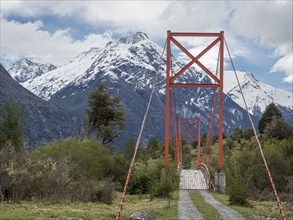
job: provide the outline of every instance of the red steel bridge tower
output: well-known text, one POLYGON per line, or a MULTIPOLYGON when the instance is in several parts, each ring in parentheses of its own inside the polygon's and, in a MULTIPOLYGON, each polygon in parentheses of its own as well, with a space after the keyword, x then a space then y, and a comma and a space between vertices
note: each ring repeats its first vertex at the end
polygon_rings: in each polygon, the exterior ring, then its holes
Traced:
MULTIPOLYGON (((222 157, 222 147, 223 125, 223 83, 224 61, 224 32, 222 31, 219 33, 183 33, 167 31, 167 45, 166 51, 167 55, 166 72, 166 110, 165 115, 166 119, 165 130, 165 138, 164 161, 165 167, 168 163, 169 145, 170 117, 170 98, 174 99, 174 89, 179 87, 180 88, 196 88, 200 87, 205 88, 215 88, 219 89, 219 103, 218 142, 219 146, 218 151, 218 170, 221 170, 223 168, 222 157), (179 83, 175 81, 180 75, 184 74, 185 71, 193 65, 194 63, 201 68, 214 82, 209 84, 204 84, 196 82, 179 83), (215 40, 198 54, 194 56, 176 39, 183 37, 196 38, 211 38, 215 40), (219 76, 211 71, 198 60, 214 47, 219 47, 219 76), (173 45, 180 49, 182 52, 190 58, 190 62, 189 62, 181 69, 178 72, 174 73, 171 72, 171 45, 173 45)), ((173 123, 175 124, 175 151, 176 155, 175 157, 177 165, 182 162, 180 150, 180 132, 176 130, 180 129, 179 126, 183 119, 180 119, 179 125, 177 127, 176 118, 176 114, 175 101, 172 101, 173 105, 172 107, 173 115, 173 123)), ((200 159, 198 154, 197 159, 197 165, 200 159)), ((189 127, 189 131, 191 130, 189 127)))

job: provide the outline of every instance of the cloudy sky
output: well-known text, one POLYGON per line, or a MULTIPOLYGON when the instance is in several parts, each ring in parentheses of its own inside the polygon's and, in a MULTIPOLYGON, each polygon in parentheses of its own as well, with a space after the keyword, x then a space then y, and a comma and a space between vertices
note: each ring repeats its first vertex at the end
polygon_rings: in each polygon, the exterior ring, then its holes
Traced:
MULTIPOLYGON (((0 61, 7 68, 16 60, 24 57, 28 57, 35 61, 43 63, 52 63, 56 65, 63 65, 69 62, 76 55, 93 47, 104 47, 107 42, 140 31, 147 33, 150 39, 163 46, 167 30, 178 32, 218 32, 223 30, 237 69, 252 72, 261 81, 286 90, 292 92, 293 77, 292 72, 293 61, 292 50, 293 45, 292 40, 292 16, 293 6, 292 1, 59 1, 25 1, 1 0, 1 40, 1 54, 0 61)), ((206 42, 191 40, 185 42, 187 47, 192 51, 198 51, 206 42)), ((206 59, 207 63, 216 59, 217 55, 210 55, 210 61, 206 59)), ((226 60, 226 69, 232 68, 226 60)))

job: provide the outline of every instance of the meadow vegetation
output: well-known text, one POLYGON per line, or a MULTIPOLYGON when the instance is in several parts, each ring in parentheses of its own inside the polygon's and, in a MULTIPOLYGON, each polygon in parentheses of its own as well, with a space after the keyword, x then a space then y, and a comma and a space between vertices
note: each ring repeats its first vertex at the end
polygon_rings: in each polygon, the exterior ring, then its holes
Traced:
MULTIPOLYGON (((224 147, 224 157, 225 171, 227 178, 227 190, 231 204, 246 205, 248 196, 256 200, 266 201, 275 199, 272 190, 261 155, 254 136, 252 129, 236 129, 230 137, 226 141, 224 147)), ((281 200, 293 203, 293 125, 287 124, 284 121, 281 114, 274 104, 270 104, 267 108, 262 117, 260 122, 263 127, 259 137, 262 144, 264 153, 273 179, 281 200)))
MULTIPOLYGON (((87 111, 87 132, 85 136, 77 138, 72 137, 46 144, 30 152, 26 151, 24 141, 22 137, 21 110, 14 101, 10 100, 2 106, 0 113, 0 201, 0 219, 61 219, 67 217, 81 219, 110 219, 114 217, 134 150, 135 144, 135 139, 128 140, 123 151, 114 152, 108 143, 118 136, 124 122, 124 115, 118 103, 120 99, 110 99, 110 107, 113 111, 107 109, 107 103, 101 110, 107 113, 108 122, 90 116, 93 112, 87 111), (113 124, 117 118, 118 125, 113 124)), ((179 176, 175 171, 174 156, 174 139, 170 140, 169 154, 170 161, 167 167, 163 167, 163 143, 159 143, 155 138, 151 138, 146 146, 139 149, 136 162, 128 190, 127 202, 123 210, 122 219, 127 219, 132 212, 141 210, 155 213, 156 219, 177 219, 177 208, 179 176)), ((274 199, 264 166, 251 129, 236 129, 231 135, 224 140, 224 167, 227 178, 227 192, 229 196, 214 195, 226 205, 242 205, 243 207, 235 206, 248 217, 252 213, 267 213, 262 208, 260 201, 270 201, 274 199)), ((274 107, 270 106, 268 111, 264 113, 265 120, 262 120, 260 137, 270 169, 281 199, 285 204, 285 209, 289 209, 289 215, 292 215, 289 207, 293 202, 293 126, 285 123, 282 117, 274 107)), ((182 141, 183 168, 194 168, 194 163, 197 143, 190 144, 182 141)), ((206 204, 197 206, 208 220, 217 218, 217 214, 206 204)), ((216 167, 217 161, 216 142, 212 154, 212 167, 216 167)), ((201 197, 195 192, 190 195, 196 204, 202 204, 201 197)), ((104 87, 96 91, 94 98, 99 98, 100 93, 105 96, 104 87)), ((275 216, 275 210, 267 214, 275 216)), ((92 109, 100 111, 95 108, 94 99, 92 109)))

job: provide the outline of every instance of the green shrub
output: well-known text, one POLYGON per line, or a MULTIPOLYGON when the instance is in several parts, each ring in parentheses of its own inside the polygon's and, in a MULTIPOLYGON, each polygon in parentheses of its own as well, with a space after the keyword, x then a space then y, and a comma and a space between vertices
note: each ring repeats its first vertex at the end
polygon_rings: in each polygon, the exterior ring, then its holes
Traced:
POLYGON ((160 179, 160 171, 163 165, 159 162, 148 160, 148 161, 141 163, 137 163, 135 167, 133 175, 128 189, 130 194, 147 194, 151 192, 151 189, 154 184, 160 179))
POLYGON ((229 166, 226 166, 227 186, 227 192, 229 195, 229 200, 231 204, 242 205, 246 205, 246 199, 249 195, 249 187, 251 183, 256 167, 255 166, 255 151, 241 150, 235 153, 230 156, 229 161, 229 166))
POLYGON ((156 197, 166 198, 169 199, 171 198, 171 194, 174 190, 178 188, 179 182, 179 177, 177 172, 174 168, 174 166, 170 164, 170 165, 162 169, 161 170, 160 179, 157 179, 154 184, 152 190, 151 194, 151 198, 156 197))
POLYGON ((170 198, 171 193, 178 187, 179 179, 177 172, 172 163, 167 167, 165 169, 161 161, 148 160, 147 162, 142 163, 138 163, 135 168, 128 190, 129 194, 151 194, 151 199, 155 197, 170 198))
MULTIPOLYGON (((69 138, 63 141, 57 141, 43 148, 37 149, 29 155, 25 155, 15 151, 14 147, 2 147, 0 153, 0 174, 1 176, 0 187, 6 190, 9 189, 12 193, 11 200, 25 200, 46 199, 54 201, 63 201, 68 202, 72 201, 95 202, 101 202, 109 204, 112 202, 112 195, 115 188, 115 181, 119 181, 125 173, 120 171, 125 167, 125 162, 120 155, 115 155, 94 139, 79 141, 73 138, 69 138)), ((6 196, 2 193, 0 195, 2 199, 6 196)))

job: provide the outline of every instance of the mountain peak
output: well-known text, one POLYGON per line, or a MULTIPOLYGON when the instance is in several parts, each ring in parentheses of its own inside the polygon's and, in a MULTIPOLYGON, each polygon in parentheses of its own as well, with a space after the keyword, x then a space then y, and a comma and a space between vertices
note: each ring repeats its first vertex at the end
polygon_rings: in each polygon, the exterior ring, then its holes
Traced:
POLYGON ((248 81, 248 79, 259 82, 259 80, 255 77, 253 73, 243 70, 239 71, 237 71, 238 74, 242 74, 248 81))
POLYGON ((144 40, 148 40, 149 39, 146 33, 140 32, 135 33, 134 35, 126 37, 121 38, 118 42, 124 44, 134 44, 144 40))
POLYGON ((23 58, 21 59, 17 61, 16 61, 14 65, 16 64, 17 65, 31 65, 33 62, 27 58, 23 58))
MULTIPOLYGON (((277 104, 283 108, 283 115, 285 111, 292 113, 293 107, 292 102, 293 94, 286 91, 282 90, 261 82, 251 73, 246 71, 237 71, 237 74, 241 88, 244 94, 248 108, 250 113, 254 115, 261 115, 264 111, 267 105, 271 103, 272 101, 277 104)), ((239 90, 237 82, 233 72, 231 71, 225 71, 224 88, 224 92, 229 96, 238 104, 243 107, 245 107, 245 105, 239 90)), ((285 117, 285 119, 288 118, 288 122, 292 121, 292 115, 291 117, 285 117)))
POLYGON ((149 39, 149 38, 146 33, 142 32, 138 32, 134 34, 133 37, 135 39, 142 40, 149 39))
POLYGON ((92 47, 90 50, 83 52, 74 57, 70 62, 71 63, 75 61, 76 61, 80 60, 79 61, 83 59, 86 59, 87 56, 93 56, 99 53, 99 51, 100 53, 102 49, 98 47, 92 47))
POLYGON ((13 79, 20 83, 22 83, 30 79, 34 78, 52 70, 56 69, 57 67, 52 64, 46 63, 48 64, 43 64, 34 62, 30 60, 27 58, 22 58, 14 63, 11 67, 8 72, 10 73, 13 79))

